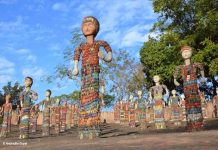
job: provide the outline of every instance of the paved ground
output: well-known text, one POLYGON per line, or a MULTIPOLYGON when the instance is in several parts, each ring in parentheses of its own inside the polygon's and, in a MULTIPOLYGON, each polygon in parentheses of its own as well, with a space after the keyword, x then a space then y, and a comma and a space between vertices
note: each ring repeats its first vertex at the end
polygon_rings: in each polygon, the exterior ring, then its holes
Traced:
POLYGON ((12 132, 9 137, 5 139, 1 139, 0 146, 0 150, 16 150, 23 149, 38 150, 40 149, 45 150, 49 149, 56 150, 62 150, 66 149, 79 150, 123 150, 121 149, 130 150, 193 150, 218 150, 218 119, 214 119, 212 120, 208 120, 205 122, 206 126, 204 131, 199 132, 195 132, 189 133, 184 131, 184 126, 177 128, 173 127, 171 123, 168 123, 168 129, 164 130, 154 130, 152 125, 147 127, 147 129, 142 131, 139 127, 135 128, 130 128, 126 126, 122 126, 115 124, 102 124, 103 132, 100 138, 92 140, 79 140, 77 137, 77 128, 73 128, 70 130, 58 136, 54 135, 47 137, 41 137, 41 133, 39 130, 36 135, 31 135, 31 139, 25 140, 18 140, 18 131, 16 126, 12 127, 12 132))

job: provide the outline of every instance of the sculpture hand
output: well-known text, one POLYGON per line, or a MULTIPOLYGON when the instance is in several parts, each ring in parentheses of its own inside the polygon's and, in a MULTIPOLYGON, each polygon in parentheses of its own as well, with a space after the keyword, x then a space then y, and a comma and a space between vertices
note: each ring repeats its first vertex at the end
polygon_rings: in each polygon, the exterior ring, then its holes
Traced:
POLYGON ((206 81, 205 77, 202 77, 201 82, 203 83, 207 82, 206 81))
POLYGON ((73 71, 73 75, 76 75, 74 76, 78 75, 78 68, 75 67, 73 71))
POLYGON ((98 53, 98 57, 102 59, 106 58, 105 57, 104 52, 103 51, 99 51, 98 53))
POLYGON ((174 84, 177 86, 181 85, 180 84, 177 80, 174 80, 174 84))

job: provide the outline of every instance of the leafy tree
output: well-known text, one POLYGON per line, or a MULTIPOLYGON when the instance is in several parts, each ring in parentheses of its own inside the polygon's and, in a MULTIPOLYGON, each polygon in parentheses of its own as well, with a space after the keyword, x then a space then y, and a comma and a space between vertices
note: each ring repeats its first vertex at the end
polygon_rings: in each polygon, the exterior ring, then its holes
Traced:
POLYGON ((8 82, 7 85, 3 86, 2 88, 4 92, 4 94, 11 94, 11 98, 12 108, 15 109, 16 109, 17 104, 21 103, 20 102, 19 100, 19 96, 20 92, 24 89, 24 86, 19 86, 21 85, 17 82, 13 83, 15 84, 13 86, 11 82, 8 82))
POLYGON ((162 82, 164 83, 171 89, 175 88, 172 79, 175 68, 177 65, 184 64, 180 53, 180 47, 186 44, 192 46, 194 51, 193 62, 200 62, 204 63, 206 76, 208 77, 208 82, 212 83, 214 92, 216 86, 218 86, 217 82, 215 78, 218 73, 218 66, 217 68, 218 60, 218 37, 217 33, 218 29, 218 4, 216 0, 198 0, 200 1, 192 0, 152 0, 153 4, 154 12, 159 14, 158 20, 153 26, 151 33, 156 37, 149 37, 149 41, 145 42, 140 52, 141 60, 145 67, 145 72, 147 77, 146 80, 148 86, 151 86, 152 82, 152 77, 156 74, 160 74, 162 78, 162 82))

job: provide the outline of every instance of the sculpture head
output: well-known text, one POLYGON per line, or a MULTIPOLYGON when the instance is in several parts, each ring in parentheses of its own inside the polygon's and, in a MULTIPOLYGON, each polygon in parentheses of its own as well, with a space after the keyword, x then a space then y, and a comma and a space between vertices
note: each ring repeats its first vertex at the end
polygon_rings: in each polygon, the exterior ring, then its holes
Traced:
POLYGON ((86 16, 88 17, 85 17, 82 23, 82 31, 84 35, 84 36, 88 36, 93 35, 95 37, 99 31, 100 26, 99 22, 95 17, 91 16, 86 16))
POLYGON ((34 108, 35 108, 36 111, 39 107, 39 105, 37 103, 34 108))
POLYGON ((9 94, 8 93, 5 97, 6 102, 9 103, 11 99, 11 95, 9 94))
POLYGON ((33 83, 33 79, 31 77, 27 76, 26 78, 25 76, 25 80, 24 83, 26 88, 29 87, 31 87, 33 83))
POLYGON ((137 93, 140 98, 142 95, 142 91, 139 90, 137 93))
POLYGON ((176 90, 173 90, 171 91, 172 95, 176 95, 176 90))
POLYGON ((60 104, 60 99, 58 97, 56 100, 56 104, 60 105, 58 104, 60 104))
POLYGON ((45 97, 50 97, 51 95, 51 90, 49 89, 47 89, 45 95, 47 96, 45 97))
POLYGON ((155 75, 153 78, 153 81, 156 83, 160 82, 160 76, 159 75, 155 75))
POLYGON ((190 59, 192 55, 192 48, 189 46, 183 46, 181 49, 182 57, 185 59, 190 59))

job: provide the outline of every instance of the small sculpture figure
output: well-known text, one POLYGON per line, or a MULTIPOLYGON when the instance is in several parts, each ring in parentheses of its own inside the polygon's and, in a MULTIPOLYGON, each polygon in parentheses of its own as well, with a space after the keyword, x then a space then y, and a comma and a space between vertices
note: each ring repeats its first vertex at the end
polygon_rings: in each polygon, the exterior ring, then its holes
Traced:
POLYGON ((71 123, 72 119, 72 105, 69 104, 67 109, 66 120, 66 127, 67 131, 68 129, 72 129, 71 128, 72 121, 71 123))
POLYGON ((181 98, 180 102, 182 114, 182 121, 186 122, 187 121, 186 118, 186 114, 185 101, 185 97, 183 93, 180 97, 181 98))
POLYGON ((183 81, 183 86, 186 103, 186 107, 187 125, 187 131, 191 131, 202 130, 203 128, 203 117, 202 113, 201 102, 198 90, 197 79, 197 69, 200 69, 200 71, 202 78, 202 82, 205 82, 203 65, 199 63, 191 63, 192 49, 190 46, 183 46, 181 49, 182 56, 185 61, 185 64, 177 67, 174 76, 174 83, 177 87, 178 86, 180 85, 177 80, 178 75, 180 70, 181 70, 182 77, 183 81))
POLYGON ((39 105, 37 104, 33 107, 32 108, 30 111, 30 128, 32 133, 35 133, 37 129, 37 121, 39 114, 39 105))
POLYGON ((135 120, 136 116, 135 115, 136 105, 133 95, 130 95, 129 108, 128 106, 129 110, 129 126, 132 128, 136 126, 135 120))
POLYGON ((30 109, 32 106, 32 100, 37 100, 38 96, 37 93, 32 90, 31 91, 31 87, 33 83, 33 79, 30 77, 25 77, 25 82, 24 80, 25 87, 24 91, 20 94, 21 109, 21 118, 19 127, 20 131, 20 135, 19 138, 21 139, 25 139, 29 138, 29 131, 30 113, 30 109))
POLYGON ((156 75, 153 78, 154 83, 155 81, 155 86, 151 87, 149 91, 149 100, 152 101, 153 99, 154 103, 154 115, 155 119, 154 117, 155 125, 156 129, 164 129, 166 128, 165 123, 164 116, 164 112, 163 107, 165 107, 165 102, 163 100, 163 96, 168 96, 168 90, 166 86, 162 84, 161 86, 160 81, 160 76, 156 75), (163 94, 164 92, 165 90, 165 94, 163 94))
POLYGON ((20 105, 17 105, 17 107, 15 111, 15 125, 18 125, 20 122, 20 116, 21 110, 20 109, 20 105))
POLYGON ((172 97, 171 95, 169 101, 169 105, 171 108, 171 118, 173 122, 174 120, 174 125, 178 126, 179 124, 180 126, 180 101, 178 96, 176 96, 176 90, 172 90, 172 97))
POLYGON ((139 91, 137 92, 138 96, 138 104, 137 108, 138 112, 138 119, 140 123, 140 127, 141 129, 145 129, 146 117, 146 105, 145 100, 142 99, 142 91, 139 91))
POLYGON ((51 90, 47 89, 49 90, 46 90, 45 97, 46 95, 46 99, 42 101, 43 107, 44 108, 43 111, 43 117, 42 132, 42 136, 49 136, 50 134, 50 115, 51 101, 50 96, 51 98, 51 90))
POLYGON ((109 45, 106 41, 95 41, 95 38, 99 30, 100 26, 98 21, 95 17, 89 16, 84 18, 82 25, 82 31, 86 39, 86 43, 82 43, 79 47, 75 49, 74 58, 74 71, 68 76, 77 75, 78 73, 78 62, 80 58, 82 52, 82 82, 80 102, 80 106, 79 125, 80 127, 79 136, 81 140, 85 136, 91 139, 95 136, 98 136, 100 132, 98 124, 99 120, 100 103, 99 90, 99 75, 100 71, 99 62, 99 57, 106 62, 110 62, 112 59, 112 51, 109 45), (103 52, 98 49, 103 46, 108 53, 108 57, 106 58, 103 52))
POLYGON ((68 105, 67 107, 67 101, 64 101, 64 103, 62 107, 61 108, 61 132, 65 132, 66 130, 66 117, 68 105))
POLYGON ((3 121, 2 126, 1 133, 0 137, 7 137, 7 135, 11 130, 11 124, 12 108, 12 103, 10 102, 11 100, 11 95, 9 94, 8 93, 5 97, 6 103, 5 101, 5 105, 4 103, 1 110, 2 113, 3 111, 3 121))
POLYGON ((61 113, 60 115, 61 111, 60 104, 60 100, 58 97, 56 100, 56 103, 54 107, 55 111, 55 133, 58 134, 60 133, 60 117, 61 113))

